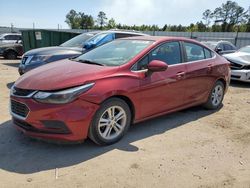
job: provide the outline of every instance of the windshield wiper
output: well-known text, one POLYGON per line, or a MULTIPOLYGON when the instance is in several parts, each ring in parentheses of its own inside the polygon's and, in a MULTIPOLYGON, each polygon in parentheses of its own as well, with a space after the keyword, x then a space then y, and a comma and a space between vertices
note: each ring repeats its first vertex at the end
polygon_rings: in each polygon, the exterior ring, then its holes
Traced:
POLYGON ((76 61, 83 63, 90 64, 92 64, 101 66, 105 66, 103 64, 95 62, 90 60, 86 60, 78 59, 74 58, 76 59, 70 59, 76 61))

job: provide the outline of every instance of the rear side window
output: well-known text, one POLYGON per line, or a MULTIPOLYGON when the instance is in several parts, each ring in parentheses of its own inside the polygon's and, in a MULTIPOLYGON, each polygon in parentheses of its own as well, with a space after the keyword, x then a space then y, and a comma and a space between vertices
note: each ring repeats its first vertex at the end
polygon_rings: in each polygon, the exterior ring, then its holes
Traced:
POLYGON ((206 59, 211 58, 212 58, 212 52, 209 50, 205 48, 204 47, 205 57, 206 59))
POLYGON ((192 61, 203 60, 201 59, 206 59, 205 52, 204 48, 202 46, 192 43, 184 42, 184 49, 186 53, 187 59, 188 62, 192 61))
POLYGON ((121 33, 115 33, 115 37, 116 39, 130 37, 137 36, 139 36, 135 34, 121 33))

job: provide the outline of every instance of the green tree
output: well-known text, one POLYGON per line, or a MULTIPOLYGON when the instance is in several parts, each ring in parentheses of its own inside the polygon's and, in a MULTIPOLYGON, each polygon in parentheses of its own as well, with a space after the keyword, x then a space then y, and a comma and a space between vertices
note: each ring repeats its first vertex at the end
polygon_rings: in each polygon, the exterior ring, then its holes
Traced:
POLYGON ((237 2, 229 1, 227 1, 224 5, 224 2, 221 6, 221 7, 216 8, 213 13, 213 17, 217 20, 221 20, 222 24, 222 31, 225 32, 233 31, 234 26, 241 23, 245 22, 247 17, 247 11, 244 10, 244 8, 238 5, 237 2))
POLYGON ((99 24, 97 25, 100 25, 101 30, 107 23, 107 19, 106 14, 102 11, 101 10, 98 14, 96 22, 99 24))
POLYGON ((213 14, 211 10, 207 9, 203 14, 203 15, 202 19, 205 20, 205 24, 208 29, 210 22, 211 24, 211 19, 213 18, 213 14))
POLYGON ((71 27, 69 28, 76 29, 89 29, 93 28, 94 24, 93 16, 85 14, 82 12, 78 12, 78 13, 74 10, 73 9, 66 15, 66 19, 65 22, 71 27))
POLYGON ((116 28, 116 23, 114 19, 112 17, 108 22, 108 23, 107 27, 111 29, 114 28, 116 28))
POLYGON ((66 15, 66 19, 65 21, 69 26, 71 29, 75 29, 79 28, 80 24, 79 26, 78 15, 78 14, 75 10, 71 9, 73 10, 70 10, 68 14, 66 15))

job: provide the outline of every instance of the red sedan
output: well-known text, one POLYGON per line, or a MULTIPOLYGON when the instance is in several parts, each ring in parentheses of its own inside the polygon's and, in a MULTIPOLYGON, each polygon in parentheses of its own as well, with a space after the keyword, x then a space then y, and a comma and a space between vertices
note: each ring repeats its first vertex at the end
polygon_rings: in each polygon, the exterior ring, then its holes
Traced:
POLYGON ((104 145, 115 143, 122 138, 129 128, 130 124, 193 106, 202 105, 209 109, 216 109, 220 107, 229 83, 230 75, 229 62, 205 46, 193 40, 183 38, 165 37, 153 37, 145 36, 116 40, 86 53, 76 58, 58 61, 33 70, 19 78, 11 89, 11 113, 14 123, 18 129, 33 137, 66 141, 81 141, 89 137, 97 144, 104 145))

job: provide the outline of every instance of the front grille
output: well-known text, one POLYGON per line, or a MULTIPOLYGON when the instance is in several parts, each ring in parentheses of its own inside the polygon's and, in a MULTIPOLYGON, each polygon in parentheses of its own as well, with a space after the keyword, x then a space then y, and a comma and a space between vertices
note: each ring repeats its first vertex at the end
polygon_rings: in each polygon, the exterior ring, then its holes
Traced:
POLYGON ((232 78, 235 78, 240 79, 241 76, 235 75, 231 75, 232 78))
POLYGON ((230 61, 230 66, 232 70, 240 70, 244 67, 242 65, 235 63, 230 61))
POLYGON ((27 56, 24 56, 21 61, 22 64, 26 64, 25 63, 28 58, 27 56))
POLYGON ((246 65, 241 68, 244 70, 250 70, 250 65, 246 65))
POLYGON ((20 116, 25 118, 28 114, 29 113, 29 109, 25 104, 18 102, 14 100, 11 100, 11 109, 12 113, 13 113, 20 116))
POLYGON ((14 86, 13 93, 14 95, 19 96, 27 96, 36 90, 31 90, 23 89, 15 87, 14 86))

